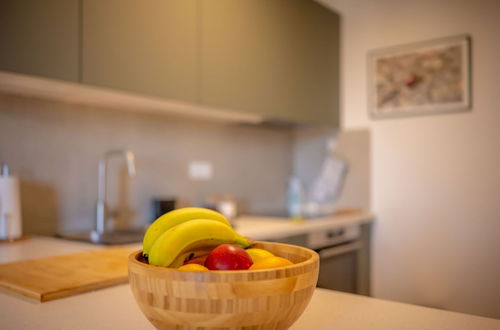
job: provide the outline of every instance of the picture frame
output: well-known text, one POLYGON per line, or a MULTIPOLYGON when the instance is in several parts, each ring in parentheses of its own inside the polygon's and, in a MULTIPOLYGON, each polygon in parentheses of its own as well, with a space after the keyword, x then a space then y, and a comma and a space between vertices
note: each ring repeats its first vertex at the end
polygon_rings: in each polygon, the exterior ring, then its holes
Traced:
POLYGON ((373 119, 421 115, 461 111, 468 111, 471 107, 471 38, 467 35, 455 36, 374 50, 368 52, 368 107, 369 115, 373 119))

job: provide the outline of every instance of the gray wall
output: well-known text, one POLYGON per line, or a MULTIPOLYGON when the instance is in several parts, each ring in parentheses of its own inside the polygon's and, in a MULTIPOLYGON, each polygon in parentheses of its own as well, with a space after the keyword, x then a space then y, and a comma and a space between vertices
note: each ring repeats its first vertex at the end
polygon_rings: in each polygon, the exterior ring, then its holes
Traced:
POLYGON ((147 115, 106 109, 99 109, 7 95, 0 95, 0 162, 6 162, 22 181, 21 190, 24 231, 28 233, 52 234, 57 232, 92 229, 97 188, 97 162, 106 150, 117 148, 129 148, 136 153, 138 174, 133 180, 127 180, 123 161, 119 159, 111 161, 109 178, 111 206, 120 208, 122 214, 117 227, 145 224, 150 218, 150 200, 155 197, 167 197, 174 196, 189 204, 199 204, 208 194, 221 193, 232 193, 239 199, 242 212, 251 212, 255 214, 284 214, 286 182, 291 172, 292 146, 292 130, 284 128, 257 127, 183 119, 170 116, 147 115), (214 163, 214 179, 204 182, 191 182, 187 176, 187 165, 190 160, 206 160, 214 163))

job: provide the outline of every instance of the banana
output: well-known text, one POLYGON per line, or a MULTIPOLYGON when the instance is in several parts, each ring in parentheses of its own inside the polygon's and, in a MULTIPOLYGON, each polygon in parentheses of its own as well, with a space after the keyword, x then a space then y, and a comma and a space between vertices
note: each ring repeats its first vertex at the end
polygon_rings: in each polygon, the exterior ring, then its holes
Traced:
POLYGON ((149 264, 159 266, 163 266, 167 267, 171 266, 178 256, 203 247, 215 247, 221 244, 235 244, 244 248, 250 246, 251 240, 238 234, 234 229, 219 221, 208 219, 196 219, 176 225, 159 236, 149 251, 149 264))
POLYGON ((148 255, 151 248, 157 238, 166 231, 179 224, 195 219, 210 219, 218 221, 230 227, 231 226, 228 220, 221 214, 215 211, 209 209, 194 207, 188 207, 186 208, 176 209, 161 216, 154 221, 149 227, 144 235, 143 244, 143 254, 148 255))
POLYGON ((183 265, 186 260, 195 258, 207 255, 212 251, 214 247, 212 246, 202 246, 198 248, 191 247, 193 248, 188 248, 184 249, 185 252, 180 253, 172 262, 169 267, 173 268, 177 268, 183 265))

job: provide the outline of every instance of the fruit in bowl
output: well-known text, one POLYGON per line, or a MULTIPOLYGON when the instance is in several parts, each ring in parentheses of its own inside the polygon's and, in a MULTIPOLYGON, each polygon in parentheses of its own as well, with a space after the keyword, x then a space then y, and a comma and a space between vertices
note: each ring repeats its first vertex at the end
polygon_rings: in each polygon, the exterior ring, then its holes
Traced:
POLYGON ((249 254, 242 248, 238 246, 230 244, 222 244, 217 247, 210 252, 206 258, 205 265, 208 269, 213 270, 244 270, 249 268, 253 263, 253 262, 249 254))
POLYGON ((253 263, 261 259, 263 259, 274 255, 268 251, 263 249, 254 248, 250 248, 245 251, 250 255, 253 263))
MULTIPOLYGON (((159 329, 188 329, 200 327, 206 329, 226 328, 237 329, 249 328, 256 329, 286 329, 299 317, 306 307, 314 291, 317 282, 319 266, 319 259, 316 252, 299 246, 267 242, 255 242, 235 232, 230 225, 218 220, 194 218, 187 220, 189 211, 176 212, 183 215, 184 219, 171 226, 163 224, 167 229, 159 234, 155 233, 155 239, 145 237, 150 249, 133 253, 129 258, 129 276, 131 289, 138 304, 147 318, 159 329), (260 261, 255 261, 251 249, 263 250, 260 261), (265 266, 255 270, 251 270, 251 266, 265 261, 265 266), (287 260, 281 264, 274 263, 273 259, 287 260), (214 221, 225 227, 217 225, 200 220, 214 221)), ((202 209, 195 208, 197 216, 203 213, 202 209)), ((175 219, 171 214, 166 218, 175 219)))

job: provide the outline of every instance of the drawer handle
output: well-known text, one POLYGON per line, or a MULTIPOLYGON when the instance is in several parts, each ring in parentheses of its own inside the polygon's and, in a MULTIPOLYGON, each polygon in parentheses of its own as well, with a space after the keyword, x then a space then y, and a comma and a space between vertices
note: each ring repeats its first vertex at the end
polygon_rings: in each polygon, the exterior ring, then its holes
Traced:
POLYGON ((339 255, 351 252, 356 251, 362 248, 362 243, 358 241, 355 241, 350 243, 334 247, 319 250, 319 254, 321 259, 328 258, 339 255))

